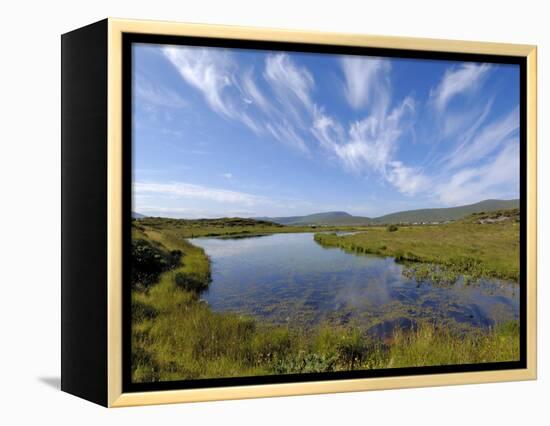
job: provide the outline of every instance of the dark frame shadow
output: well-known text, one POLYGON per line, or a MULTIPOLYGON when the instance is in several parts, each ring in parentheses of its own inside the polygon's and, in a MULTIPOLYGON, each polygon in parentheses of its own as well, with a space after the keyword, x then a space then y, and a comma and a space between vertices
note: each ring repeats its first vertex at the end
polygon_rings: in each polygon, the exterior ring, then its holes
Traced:
POLYGON ((37 380, 42 383, 48 386, 57 390, 61 390, 61 378, 58 376, 47 376, 45 377, 38 377, 37 380))

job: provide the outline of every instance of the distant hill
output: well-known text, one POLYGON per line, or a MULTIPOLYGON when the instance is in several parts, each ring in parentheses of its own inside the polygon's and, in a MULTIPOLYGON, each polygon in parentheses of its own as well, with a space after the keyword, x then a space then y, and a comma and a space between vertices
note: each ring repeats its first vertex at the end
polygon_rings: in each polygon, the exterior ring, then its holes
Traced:
POLYGON ((487 212, 505 209, 519 208, 519 200, 486 200, 473 204, 455 207, 412 210, 393 213, 379 217, 373 218, 358 216, 353 216, 345 212, 339 211, 320 213, 303 216, 281 217, 262 217, 254 219, 269 221, 284 225, 362 225, 383 224, 406 223, 421 223, 442 222, 461 219, 473 213, 487 212))
POLYGON ((269 221, 285 225, 366 225, 371 223, 371 219, 367 217, 353 216, 348 213, 339 211, 331 212, 318 213, 304 216, 282 217, 272 217, 274 218, 266 217, 257 218, 255 219, 269 221))
POLYGON ((144 215, 136 212, 132 212, 132 218, 136 219, 140 219, 148 217, 144 215))
POLYGON ((452 220, 459 220, 473 213, 488 212, 497 210, 519 208, 519 200, 486 200, 473 204, 448 208, 438 208, 413 210, 398 212, 382 216, 374 219, 374 223, 386 224, 401 223, 442 222, 452 220))

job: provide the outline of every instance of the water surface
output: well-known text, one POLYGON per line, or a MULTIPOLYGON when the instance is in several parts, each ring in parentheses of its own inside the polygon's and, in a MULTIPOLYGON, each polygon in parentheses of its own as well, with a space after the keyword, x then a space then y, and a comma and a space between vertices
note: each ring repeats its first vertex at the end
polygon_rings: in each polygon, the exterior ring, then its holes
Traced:
POLYGON ((482 280, 472 285, 463 285, 461 278, 452 286, 440 287, 406 278, 402 273, 402 267, 393 258, 347 253, 339 248, 324 248, 314 241, 312 233, 298 233, 234 239, 200 238, 189 240, 194 244, 204 248, 212 263, 212 283, 203 297, 215 311, 228 311, 252 316, 269 323, 303 327, 309 327, 321 323, 357 325, 367 332, 377 335, 387 335, 396 327, 412 328, 420 318, 464 328, 492 326, 501 322, 518 318, 519 288, 516 284, 493 280, 482 280))

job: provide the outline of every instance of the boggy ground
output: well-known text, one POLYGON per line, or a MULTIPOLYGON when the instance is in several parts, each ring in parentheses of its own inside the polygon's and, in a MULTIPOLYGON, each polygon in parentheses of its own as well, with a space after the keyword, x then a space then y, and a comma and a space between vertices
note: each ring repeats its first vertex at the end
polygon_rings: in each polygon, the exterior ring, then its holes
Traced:
POLYGON ((427 278, 454 283, 459 275, 470 281, 480 278, 497 278, 518 282, 519 278, 519 210, 514 209, 474 214, 461 221, 445 224, 413 226, 408 225, 383 227, 372 227, 365 231, 349 235, 340 236, 333 233, 317 233, 314 240, 326 247, 339 247, 345 250, 358 253, 368 253, 383 256, 390 256, 410 267, 404 272, 423 280, 427 278))
MULTIPOLYGON (((303 232, 311 227, 290 227, 244 219, 188 221, 156 218, 134 221, 132 235, 133 245, 132 304, 132 381, 143 382, 297 373, 507 361, 519 359, 519 324, 512 321, 492 329, 472 329, 467 333, 425 322, 413 330, 396 330, 391 339, 380 340, 366 335, 353 326, 335 326, 326 322, 307 332, 283 326, 267 326, 251 318, 229 313, 214 312, 208 305, 200 300, 200 294, 210 283, 210 263, 205 251, 189 243, 185 238, 201 236, 259 235, 277 232, 303 232)), ((472 217, 459 223, 401 228, 391 232, 384 227, 348 228, 343 230, 366 231, 358 234, 342 236, 318 234, 319 243, 351 249, 351 244, 362 247, 363 251, 390 256, 403 253, 403 260, 413 256, 415 261, 446 263, 458 256, 470 256, 480 260, 482 273, 507 278, 516 277, 518 260, 514 263, 514 250, 518 250, 517 223, 513 219, 480 223, 479 218, 472 217)))

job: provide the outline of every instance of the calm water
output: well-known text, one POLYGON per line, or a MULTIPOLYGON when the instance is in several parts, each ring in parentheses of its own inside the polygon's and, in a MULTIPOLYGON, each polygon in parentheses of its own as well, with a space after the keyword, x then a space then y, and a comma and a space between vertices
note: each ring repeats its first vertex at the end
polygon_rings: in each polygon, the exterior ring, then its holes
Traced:
POLYGON ((373 334, 380 335, 388 334, 396 327, 411 328, 419 318, 465 327, 472 326, 485 327, 518 317, 519 286, 501 281, 481 281, 473 285, 465 286, 459 281, 453 286, 442 288, 408 279, 402 275, 402 267, 391 258, 350 254, 338 248, 323 248, 314 241, 312 233, 298 233, 236 239, 198 238, 191 240, 193 244, 204 248, 212 261, 212 282, 209 289, 202 297, 217 311, 229 311, 250 315, 270 323, 306 327, 322 322, 337 324, 354 324, 373 334))

